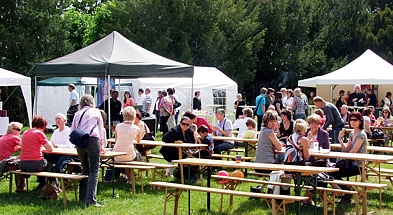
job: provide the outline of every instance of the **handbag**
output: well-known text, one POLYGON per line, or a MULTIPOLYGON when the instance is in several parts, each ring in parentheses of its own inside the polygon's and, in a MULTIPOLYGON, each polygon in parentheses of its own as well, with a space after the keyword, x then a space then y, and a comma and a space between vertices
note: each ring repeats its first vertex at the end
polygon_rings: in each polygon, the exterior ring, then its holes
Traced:
POLYGON ((384 139, 384 133, 380 130, 376 129, 372 131, 371 135, 371 139, 384 139))
POLYGON ((174 102, 173 107, 174 109, 180 107, 182 104, 175 99, 174 102))
MULTIPOLYGON (((136 144, 136 148, 141 155, 146 155, 146 151, 150 150, 156 147, 157 146, 149 146, 151 145, 147 146, 142 144, 136 144)), ((152 132, 146 132, 142 139, 142 140, 146 140, 155 141, 155 138, 153 133, 152 132)), ((145 130, 147 131, 146 126, 146 124, 144 124, 145 130)))
POLYGON ((79 127, 81 120, 88 109, 84 111, 80 118, 77 128, 70 133, 69 138, 70 142, 75 145, 82 148, 86 148, 87 147, 90 136, 93 130, 97 125, 96 123, 92 129, 91 129, 90 133, 87 133, 79 128, 79 127))
POLYGON ((348 169, 350 164, 353 162, 351 160, 343 159, 339 161, 333 166, 340 169, 348 169))

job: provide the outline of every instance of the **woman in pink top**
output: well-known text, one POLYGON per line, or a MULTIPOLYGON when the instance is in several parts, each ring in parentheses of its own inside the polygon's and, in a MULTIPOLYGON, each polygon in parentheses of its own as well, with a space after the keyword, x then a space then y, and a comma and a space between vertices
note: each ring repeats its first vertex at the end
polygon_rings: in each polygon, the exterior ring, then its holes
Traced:
MULTIPOLYGON (((53 165, 49 162, 43 158, 42 147, 48 152, 51 152, 53 147, 53 142, 47 140, 44 131, 48 123, 46 119, 43 116, 37 115, 32 120, 32 128, 24 132, 22 139, 22 144, 21 148, 20 161, 20 167, 21 171, 28 172, 43 172, 41 171, 50 172, 54 172, 53 165)), ((39 186, 35 189, 40 189, 48 182, 46 177, 38 177, 39 186)), ((56 178, 47 178, 50 182, 54 181, 58 184, 56 178)))
POLYGON ((208 128, 208 132, 211 133, 213 133, 213 130, 210 124, 205 118, 197 116, 191 112, 190 111, 186 111, 183 116, 187 116, 190 120, 190 123, 195 124, 196 124, 198 128, 202 125, 204 125, 208 128))
MULTIPOLYGON (((127 155, 119 156, 115 157, 115 161, 122 161, 124 162, 136 160, 139 161, 143 161, 142 157, 139 153, 134 146, 134 141, 140 142, 141 138, 140 128, 134 124, 134 120, 136 116, 136 110, 132 107, 126 107, 123 111, 124 122, 116 125, 115 132, 115 145, 113 149, 114 152, 127 152, 127 155)), ((125 169, 125 173, 127 176, 127 183, 131 183, 131 174, 134 174, 129 169, 125 169)), ((107 171, 105 176, 106 180, 112 175, 112 171, 107 171)))
MULTIPOLYGON (((11 122, 7 127, 7 134, 6 134, 0 138, 0 161, 11 158, 13 153, 18 150, 20 149, 21 144, 21 140, 19 137, 21 130, 21 129, 23 125, 21 123, 17 122, 11 122)), ((16 189, 17 188, 16 192, 26 192, 24 189, 25 185, 23 176, 19 174, 17 174, 15 178, 16 189)))
POLYGON ((131 99, 131 95, 129 91, 126 91, 124 94, 124 98, 123 103, 124 101, 123 106, 123 108, 130 106, 134 106, 134 101, 132 97, 131 99))

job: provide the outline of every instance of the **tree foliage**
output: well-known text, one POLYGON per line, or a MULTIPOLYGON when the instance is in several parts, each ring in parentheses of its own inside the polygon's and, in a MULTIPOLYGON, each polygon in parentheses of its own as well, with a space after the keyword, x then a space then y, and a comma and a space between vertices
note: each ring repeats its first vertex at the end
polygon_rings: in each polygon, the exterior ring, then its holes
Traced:
MULTIPOLYGON (((341 1, 333 0, 322 1, 316 0, 145 0, 25 0, 16 1, 3 0, 0 4, 0 67, 26 75, 35 76, 31 70, 34 64, 52 59, 82 48, 94 42, 115 30, 142 47, 168 58, 194 65, 217 67, 237 82, 241 92, 245 93, 249 101, 254 97, 262 86, 269 86, 277 89, 281 87, 296 87, 298 80, 328 73, 343 66, 369 48, 382 56, 390 62, 393 62, 392 45, 393 25, 392 2, 385 0, 345 0, 341 1)), ((10 94, 14 89, 3 88, 3 93, 10 94)))

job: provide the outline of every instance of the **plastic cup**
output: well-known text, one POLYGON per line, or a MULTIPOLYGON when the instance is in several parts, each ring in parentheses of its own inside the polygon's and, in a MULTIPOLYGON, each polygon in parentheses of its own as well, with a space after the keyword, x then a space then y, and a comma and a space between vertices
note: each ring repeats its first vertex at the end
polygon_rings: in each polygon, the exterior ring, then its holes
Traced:
POLYGON ((357 102, 354 102, 354 106, 356 107, 357 106, 357 102))
POLYGON ((236 155, 236 163, 240 163, 241 161, 241 155, 236 155))

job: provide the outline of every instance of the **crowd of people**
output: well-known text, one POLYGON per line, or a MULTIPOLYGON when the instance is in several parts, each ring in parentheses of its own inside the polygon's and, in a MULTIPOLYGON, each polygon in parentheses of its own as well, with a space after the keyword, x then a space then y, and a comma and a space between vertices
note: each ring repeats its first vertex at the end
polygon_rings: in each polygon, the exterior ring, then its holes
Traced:
MULTIPOLYGON (((277 93, 271 88, 261 88, 259 96, 255 100, 255 111, 247 105, 239 93, 234 104, 236 118, 233 122, 227 118, 225 110, 220 108, 214 112, 218 124, 213 125, 205 118, 196 114, 191 110, 183 113, 178 123, 178 109, 176 105, 178 99, 173 88, 158 92, 158 96, 154 104, 148 88, 138 90, 138 97, 134 100, 128 91, 124 93, 123 105, 119 100, 117 91, 111 91, 111 97, 97 108, 91 95, 84 95, 79 99, 75 94, 75 86, 70 85, 70 106, 66 116, 60 113, 55 116, 56 128, 49 141, 44 133, 48 123, 46 119, 39 115, 34 116, 31 127, 20 137, 22 123, 12 122, 7 126, 7 134, 0 138, 0 161, 10 162, 15 151, 22 150, 17 161, 22 171, 33 172, 37 171, 62 172, 65 164, 74 158, 68 156, 49 154, 54 148, 76 148, 78 158, 82 165, 82 174, 90 176, 80 182, 80 200, 88 205, 101 206, 97 201, 97 189, 100 155, 106 153, 107 134, 105 128, 109 104, 111 119, 119 121, 114 130, 115 145, 112 151, 127 152, 124 156, 115 157, 115 161, 144 161, 141 152, 134 145, 135 141, 139 143, 150 130, 141 119, 153 109, 159 123, 163 142, 172 143, 179 141, 186 143, 203 143, 209 145, 201 152, 201 158, 211 158, 213 153, 218 154, 235 146, 233 141, 213 140, 212 136, 233 137, 233 130, 238 129, 238 138, 257 139, 258 146, 254 163, 282 163, 290 165, 329 166, 329 160, 316 159, 310 155, 309 149, 313 142, 318 142, 318 147, 330 150, 330 143, 340 143, 345 152, 358 153, 366 153, 367 138, 370 138, 372 125, 393 126, 393 118, 391 114, 391 93, 387 92, 381 118, 374 117, 376 98, 372 96, 372 91, 368 90, 367 96, 360 92, 360 86, 355 84, 354 91, 344 98, 344 90, 340 92, 335 104, 328 102, 311 92, 309 99, 298 87, 293 90, 283 88, 277 93), (90 134, 87 147, 83 148, 70 143, 69 135, 76 128, 90 134), (344 129, 346 125, 354 129, 349 135, 347 143, 343 143, 344 129), (361 112, 349 110, 351 105, 366 106, 361 112), (310 103, 316 106, 315 113, 307 113, 310 103), (132 106, 139 104, 143 105, 141 113, 132 106), (72 123, 70 128, 65 125, 72 114, 72 123), (285 155, 279 155, 274 152, 284 149, 286 150, 285 155), (79 106, 75 113, 75 105, 79 106), (49 153, 44 155, 43 150, 49 153)), ((340 167, 340 171, 333 173, 335 179, 359 174, 359 162, 350 162, 348 170, 340 167)), ((180 158, 174 147, 161 147, 160 152, 168 163, 180 158)), ((16 192, 25 192, 23 178, 16 176, 16 192)), ((48 181, 58 183, 56 179, 39 177, 37 189, 41 189, 48 181)), ((200 92, 196 91, 193 106, 195 110, 201 110, 200 92)), ((112 173, 109 169, 105 175, 105 181, 113 181, 112 173)), ((312 197, 314 193, 308 193, 309 199, 303 203, 313 205, 312 197)), ((124 171, 128 183, 131 183, 131 171, 124 171)), ((167 170, 167 176, 173 176, 173 168, 167 170)), ((349 202, 351 196, 345 196, 341 202, 349 202)))

